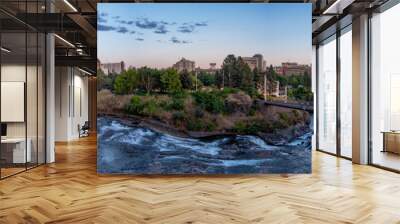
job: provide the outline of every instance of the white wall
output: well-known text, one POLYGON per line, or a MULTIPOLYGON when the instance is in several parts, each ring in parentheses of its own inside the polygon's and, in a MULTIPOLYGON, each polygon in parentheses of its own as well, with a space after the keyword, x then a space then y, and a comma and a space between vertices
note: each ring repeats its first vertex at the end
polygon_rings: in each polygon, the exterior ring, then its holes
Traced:
POLYGON ((78 125, 83 125, 85 121, 88 121, 88 78, 84 76, 80 71, 75 68, 69 67, 56 67, 56 80, 55 87, 56 85, 55 98, 55 141, 70 141, 79 138, 78 125))

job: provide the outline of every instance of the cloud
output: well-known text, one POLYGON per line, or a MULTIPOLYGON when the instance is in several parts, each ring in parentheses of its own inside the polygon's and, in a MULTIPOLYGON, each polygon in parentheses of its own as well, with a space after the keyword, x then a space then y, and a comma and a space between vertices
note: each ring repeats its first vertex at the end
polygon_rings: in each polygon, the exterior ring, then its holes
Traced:
POLYGON ((154 33, 161 34, 165 34, 169 32, 166 28, 165 25, 159 25, 154 32, 154 33))
POLYGON ((193 25, 197 26, 208 26, 208 23, 206 22, 198 22, 193 25))
POLYGON ((144 39, 142 38, 136 38, 137 41, 144 41, 144 39))
POLYGON ((174 37, 173 37, 169 40, 173 43, 178 44, 187 44, 192 42, 185 40, 179 40, 178 38, 174 37))
POLYGON ((178 27, 177 31, 183 33, 190 33, 194 32, 195 28, 195 26, 193 25, 184 25, 179 27, 178 27))
POLYGON ((119 19, 121 17, 119 16, 114 16, 111 18, 115 19, 119 19))
POLYGON ((98 23, 105 23, 108 21, 106 20, 108 19, 104 18, 108 16, 108 13, 102 12, 104 13, 99 13, 98 19, 98 23))
POLYGON ((117 31, 119 33, 125 34, 125 33, 129 32, 127 28, 125 27, 119 27, 117 31))
POLYGON ((98 18, 98 23, 107 23, 107 21, 104 17, 100 16, 98 18))
POLYGON ((135 21, 130 20, 132 21, 121 20, 117 20, 117 22, 123 24, 132 25, 135 21))
POLYGON ((135 34, 137 32, 135 31, 130 31, 130 34, 135 34))
POLYGON ((100 31, 112 31, 117 29, 115 27, 101 24, 98 24, 97 28, 99 32, 100 31))
POLYGON ((145 29, 154 29, 158 27, 158 22, 149 20, 146 18, 136 21, 135 25, 140 28, 145 29))

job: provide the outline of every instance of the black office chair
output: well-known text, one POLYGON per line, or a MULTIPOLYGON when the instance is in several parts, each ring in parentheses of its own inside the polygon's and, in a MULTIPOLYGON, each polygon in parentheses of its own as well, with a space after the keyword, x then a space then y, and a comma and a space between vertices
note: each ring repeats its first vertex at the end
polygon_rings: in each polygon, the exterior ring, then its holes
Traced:
POLYGON ((90 136, 89 135, 89 130, 90 128, 89 121, 85 121, 84 125, 81 128, 79 124, 78 126, 79 138, 84 137, 90 136))

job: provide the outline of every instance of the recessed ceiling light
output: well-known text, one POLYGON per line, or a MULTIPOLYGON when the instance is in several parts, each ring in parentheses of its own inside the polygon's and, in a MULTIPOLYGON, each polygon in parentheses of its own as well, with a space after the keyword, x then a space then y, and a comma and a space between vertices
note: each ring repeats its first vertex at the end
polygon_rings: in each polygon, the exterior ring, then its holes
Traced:
POLYGON ((73 48, 75 48, 75 45, 74 45, 70 42, 60 36, 56 34, 53 35, 65 43, 73 48))
POLYGON ((1 47, 1 49, 0 47, 1 51, 3 51, 7 53, 10 53, 12 51, 4 47, 1 47))
POLYGON ((92 74, 87 71, 84 70, 78 67, 78 71, 79 70, 84 73, 91 76, 92 74))
POLYGON ((64 0, 64 3, 68 5, 73 11, 78 12, 78 11, 68 0, 64 0))

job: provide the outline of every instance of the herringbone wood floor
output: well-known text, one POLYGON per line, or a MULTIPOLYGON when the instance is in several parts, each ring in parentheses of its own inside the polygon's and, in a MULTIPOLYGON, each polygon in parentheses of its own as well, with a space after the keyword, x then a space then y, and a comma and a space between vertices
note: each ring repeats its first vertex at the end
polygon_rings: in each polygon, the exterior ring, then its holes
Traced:
POLYGON ((152 176, 148 177, 132 176, 97 176, 96 171, 96 139, 92 137, 68 144, 58 144, 55 164, 40 167, 10 178, 0 181, 0 223, 173 223, 297 223, 400 223, 400 175, 371 167, 354 165, 348 161, 318 152, 313 153, 313 174, 309 175, 204 176, 187 176, 183 177, 171 176, 152 176))

